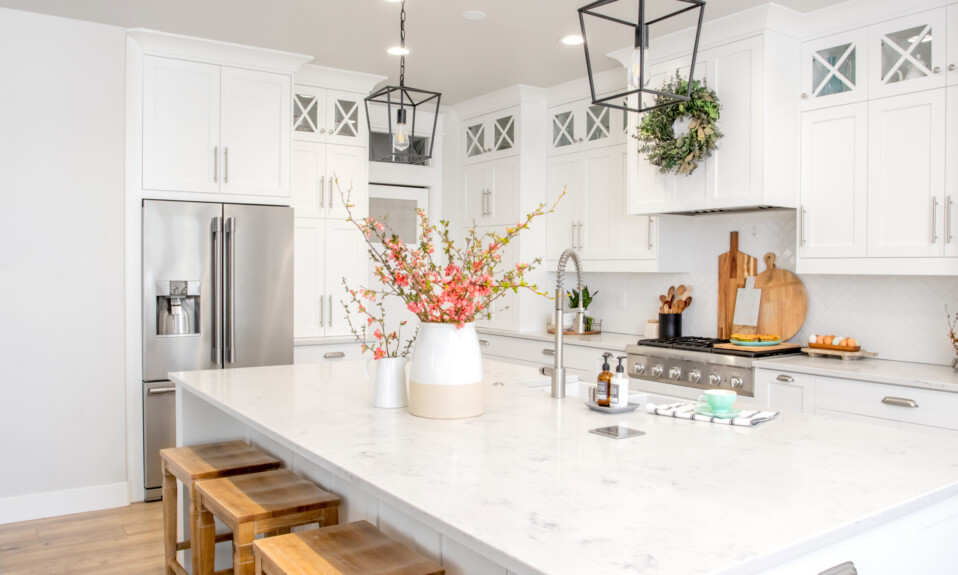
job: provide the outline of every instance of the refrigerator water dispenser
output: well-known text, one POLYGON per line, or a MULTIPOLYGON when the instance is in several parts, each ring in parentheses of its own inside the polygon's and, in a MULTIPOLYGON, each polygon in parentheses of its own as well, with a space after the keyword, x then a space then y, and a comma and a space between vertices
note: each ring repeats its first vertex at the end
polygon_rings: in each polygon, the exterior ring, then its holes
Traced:
POLYGON ((195 281, 178 280, 176 281, 156 281, 157 315, 156 327, 158 336, 183 336, 196 335, 200 333, 200 281, 195 281))

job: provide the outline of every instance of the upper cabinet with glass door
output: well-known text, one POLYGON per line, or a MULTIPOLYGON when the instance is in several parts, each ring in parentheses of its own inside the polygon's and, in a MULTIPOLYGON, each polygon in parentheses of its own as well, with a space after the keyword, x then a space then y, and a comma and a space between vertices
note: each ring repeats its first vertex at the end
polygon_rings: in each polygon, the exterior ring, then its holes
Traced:
POLYGON ((869 69, 869 97, 873 99, 946 86, 946 8, 940 8, 873 25, 869 29, 871 51, 869 69))
POLYGON ((867 67, 868 55, 868 27, 858 29, 804 43, 802 49, 802 110, 808 110, 863 101, 868 97, 867 67))
POLYGON ((519 154, 519 116, 518 107, 470 119, 462 122, 464 143, 463 150, 463 163, 471 163, 515 155, 519 154))
POLYGON ((302 85, 295 85, 293 97, 293 136, 295 140, 359 146, 365 146, 367 139, 366 121, 363 94, 330 90, 302 85))
POLYGON ((625 137, 624 112, 604 106, 593 104, 590 99, 586 99, 550 108, 547 114, 548 122, 549 145, 548 152, 550 156, 622 143, 625 137))

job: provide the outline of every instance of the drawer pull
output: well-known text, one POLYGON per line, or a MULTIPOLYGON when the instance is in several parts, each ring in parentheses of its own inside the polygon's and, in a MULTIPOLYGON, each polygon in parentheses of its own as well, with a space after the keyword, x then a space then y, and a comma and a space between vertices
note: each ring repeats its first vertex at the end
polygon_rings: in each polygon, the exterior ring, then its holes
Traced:
POLYGON ((345 353, 341 351, 336 351, 338 352, 328 352, 323 355, 324 359, 328 359, 343 358, 345 357, 345 353))
POLYGON ((490 346, 490 342, 488 340, 480 339, 479 342, 480 345, 486 347, 490 346))
POLYGON ((777 376, 776 380, 780 382, 794 383, 794 380, 792 376, 782 374, 777 376))
POLYGON ((543 355, 554 356, 556 352, 552 349, 546 348, 542 350, 543 355))
POLYGON ((895 406, 913 408, 919 408, 917 402, 911 399, 886 396, 880 401, 884 404, 895 406))

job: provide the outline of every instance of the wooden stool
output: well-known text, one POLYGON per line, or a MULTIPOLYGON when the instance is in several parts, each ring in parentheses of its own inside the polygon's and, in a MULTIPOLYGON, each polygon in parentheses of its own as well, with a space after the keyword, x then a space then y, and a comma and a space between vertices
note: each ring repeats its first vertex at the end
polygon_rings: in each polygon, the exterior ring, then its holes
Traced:
POLYGON ((392 539, 367 521, 359 521, 346 524, 257 540, 254 544, 256 575, 443 575, 445 571, 442 566, 420 555, 406 546, 392 539))
MULTIPOLYGON (((163 499, 164 533, 166 574, 183 574, 187 572, 176 558, 177 551, 195 547, 198 525, 195 486, 198 481, 280 468, 282 462, 241 441, 232 441, 188 447, 161 449, 163 477, 163 499), (190 499, 190 540, 177 543, 177 479, 184 484, 185 493, 190 499)), ((192 558, 193 572, 197 572, 197 555, 194 551, 192 558)), ((231 534, 226 534, 219 540, 228 540, 231 534)))
POLYGON ((194 571, 194 575, 212 575, 214 567, 215 547, 215 529, 214 516, 227 525, 233 533, 233 574, 252 574, 254 570, 252 544, 256 535, 266 533, 289 533, 292 527, 316 523, 323 527, 337 524, 340 498, 299 477, 289 470, 277 470, 203 481, 197 485, 197 509, 199 517, 199 542, 193 553, 199 553, 199 569, 194 571))

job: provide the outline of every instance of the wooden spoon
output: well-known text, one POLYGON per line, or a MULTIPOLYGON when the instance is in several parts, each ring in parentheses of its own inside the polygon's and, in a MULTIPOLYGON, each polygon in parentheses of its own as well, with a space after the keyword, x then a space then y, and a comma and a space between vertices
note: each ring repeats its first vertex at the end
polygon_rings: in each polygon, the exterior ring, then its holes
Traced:
POLYGON ((684 294, 686 291, 686 287, 684 284, 680 284, 677 289, 676 295, 681 299, 681 298, 684 294))
POLYGON ((692 296, 688 296, 683 300, 684 304, 684 308, 686 309, 691 305, 692 301, 692 296))
POLYGON ((667 297, 664 295, 660 295, 659 300, 661 304, 665 304, 667 300, 667 297))
POLYGON ((675 293, 675 286, 671 286, 668 291, 668 300, 671 301, 674 299, 675 293))

